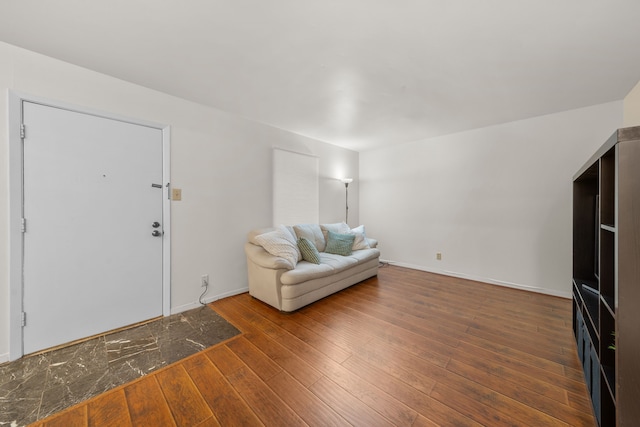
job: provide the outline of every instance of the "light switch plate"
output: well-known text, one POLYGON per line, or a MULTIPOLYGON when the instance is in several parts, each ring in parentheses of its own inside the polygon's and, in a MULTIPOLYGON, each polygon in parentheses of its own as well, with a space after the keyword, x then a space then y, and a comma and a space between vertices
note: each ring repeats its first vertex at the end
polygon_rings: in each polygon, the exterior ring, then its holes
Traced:
POLYGON ((182 190, 178 188, 172 188, 171 191, 171 199, 174 201, 180 201, 182 200, 182 196, 181 194, 182 190))

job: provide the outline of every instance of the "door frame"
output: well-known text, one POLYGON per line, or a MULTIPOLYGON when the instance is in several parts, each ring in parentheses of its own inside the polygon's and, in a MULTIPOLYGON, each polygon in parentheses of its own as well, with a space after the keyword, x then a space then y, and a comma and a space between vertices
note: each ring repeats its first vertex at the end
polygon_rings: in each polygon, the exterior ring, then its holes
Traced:
POLYGON ((138 119, 131 118, 57 101, 9 90, 8 98, 9 162, 9 288, 9 360, 13 361, 23 356, 23 329, 22 324, 23 292, 24 242, 22 229, 23 207, 23 171, 24 163, 21 127, 23 120, 23 102, 30 102, 46 106, 152 128, 162 130, 162 147, 163 199, 162 210, 164 231, 162 253, 162 314, 169 317, 171 309, 171 259, 170 176, 170 126, 138 119))

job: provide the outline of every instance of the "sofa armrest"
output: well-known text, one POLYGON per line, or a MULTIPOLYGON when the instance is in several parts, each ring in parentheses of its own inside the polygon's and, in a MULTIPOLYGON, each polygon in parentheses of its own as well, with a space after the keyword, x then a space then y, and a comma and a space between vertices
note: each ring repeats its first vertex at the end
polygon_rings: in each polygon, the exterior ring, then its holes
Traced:
POLYGON ((260 246, 247 242, 244 247, 247 258, 257 265, 264 268, 291 270, 291 263, 283 258, 272 255, 260 246))
POLYGON ((372 238, 368 238, 368 237, 366 238, 368 243, 371 248, 376 248, 378 245, 378 240, 372 238))

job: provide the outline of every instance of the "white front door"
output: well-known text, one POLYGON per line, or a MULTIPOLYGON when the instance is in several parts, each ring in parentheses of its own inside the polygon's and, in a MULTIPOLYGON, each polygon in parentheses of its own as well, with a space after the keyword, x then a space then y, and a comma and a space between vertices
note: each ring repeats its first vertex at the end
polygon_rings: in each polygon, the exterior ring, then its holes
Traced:
POLYGON ((23 268, 23 308, 26 324, 23 328, 23 350, 26 354, 162 315, 163 311, 163 149, 162 130, 24 101, 23 106, 23 121, 25 128, 23 163, 23 197, 25 222, 23 268))

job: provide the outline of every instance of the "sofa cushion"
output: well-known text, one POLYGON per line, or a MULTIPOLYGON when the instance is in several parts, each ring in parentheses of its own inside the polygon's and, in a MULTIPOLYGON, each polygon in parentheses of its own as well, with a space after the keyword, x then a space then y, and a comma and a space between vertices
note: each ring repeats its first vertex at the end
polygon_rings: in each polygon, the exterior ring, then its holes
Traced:
MULTIPOLYGON (((280 280, 283 285, 291 285, 301 283, 316 278, 330 276, 334 274, 335 270, 333 266, 327 263, 323 262, 323 258, 321 253, 321 264, 316 264, 310 263, 306 261, 302 261, 297 264, 296 268, 285 272, 281 275, 280 280)), ((350 265, 354 263, 352 259, 350 265)))
POLYGON ((367 249, 363 250, 355 251, 349 256, 344 256, 326 253, 319 253, 321 264, 315 264, 304 261, 299 262, 294 269, 284 272, 281 276, 280 280, 283 285, 293 285, 324 277, 331 276, 353 267, 357 264, 374 260, 379 257, 380 253, 378 249, 367 249))
POLYGON ((255 236, 255 241, 272 255, 280 257, 287 261, 287 265, 290 269, 294 269, 297 263, 302 257, 297 245, 295 238, 287 228, 283 226, 278 226, 275 230, 255 236))
POLYGON ((303 237, 309 240, 314 244, 318 251, 323 252, 325 249, 326 243, 325 238, 319 224, 299 224, 292 227, 297 238, 303 237))
POLYGON ((340 255, 347 256, 351 254, 353 245, 355 238, 355 234, 347 234, 335 233, 329 230, 327 236, 327 244, 325 248, 325 252, 340 255))
POLYGON ((281 288, 281 301, 283 310, 290 311, 317 300, 377 274, 378 259, 374 259, 351 266, 351 267, 331 275, 323 277, 315 277, 306 281, 291 285, 283 284, 281 288))
POLYGON ((359 261, 356 257, 348 256, 344 256, 325 252, 320 254, 321 258, 321 262, 328 265, 332 267, 334 273, 351 267, 359 261))
POLYGON ((281 282, 286 285, 291 285, 322 277, 330 276, 336 273, 349 268, 356 264, 357 260, 353 258, 324 253, 320 253, 320 264, 314 264, 304 261, 298 263, 295 269, 285 272, 281 277, 281 282))
POLYGON ((315 245, 311 241, 304 237, 298 237, 297 244, 299 249, 302 255, 303 260, 316 264, 320 264, 320 260, 319 253, 315 245))
POLYGON ((377 258, 381 255, 379 250, 374 248, 369 249, 365 249, 356 251, 353 251, 349 258, 351 258, 358 262, 368 261, 377 258))

